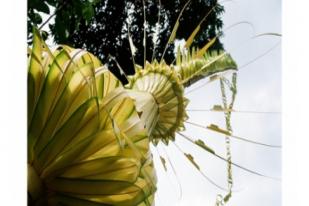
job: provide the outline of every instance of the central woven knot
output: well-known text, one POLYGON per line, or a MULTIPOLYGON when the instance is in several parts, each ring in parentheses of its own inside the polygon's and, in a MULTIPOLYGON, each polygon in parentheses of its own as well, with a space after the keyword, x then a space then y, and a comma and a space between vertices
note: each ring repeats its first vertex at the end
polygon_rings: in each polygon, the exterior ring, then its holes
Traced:
POLYGON ((164 143, 168 145, 169 140, 175 140, 175 135, 176 131, 180 131, 184 129, 184 122, 187 118, 185 108, 188 103, 188 99, 184 97, 184 88, 180 81, 178 74, 175 70, 171 69, 167 64, 163 62, 161 63, 155 62, 151 64, 147 62, 144 69, 137 69, 136 74, 129 79, 129 88, 136 91, 141 91, 146 92, 151 94, 157 104, 158 110, 158 116, 156 124, 153 129, 150 136, 151 140, 156 146, 160 140, 164 143))

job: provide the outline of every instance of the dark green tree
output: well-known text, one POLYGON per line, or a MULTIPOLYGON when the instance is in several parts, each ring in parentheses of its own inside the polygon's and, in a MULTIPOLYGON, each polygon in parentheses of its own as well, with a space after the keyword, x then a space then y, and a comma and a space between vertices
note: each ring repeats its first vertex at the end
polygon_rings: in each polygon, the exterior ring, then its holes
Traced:
MULTIPOLYGON (((55 16, 58 20, 55 24, 50 25, 56 30, 57 36, 60 41, 64 41, 68 37, 71 26, 75 28, 72 30, 78 30, 78 22, 82 21, 89 22, 94 15, 94 6, 102 0, 28 0, 27 18, 28 34, 28 40, 31 44, 32 32, 32 28, 35 27, 40 28, 44 26, 49 21, 43 22, 42 17, 43 13, 50 15, 48 20, 55 16), (56 11, 52 14, 50 10, 52 6, 56 11), (70 24, 71 20, 76 24, 70 24)), ((47 38, 48 34, 47 32, 43 31, 43 37, 47 38)))
MULTIPOLYGON (((121 74, 114 61, 109 57, 113 56, 119 63, 125 73, 130 74, 134 73, 130 48, 128 37, 128 28, 137 51, 134 59, 137 64, 143 65, 144 55, 143 41, 144 29, 143 0, 99 0, 95 1, 87 0, 47 0, 43 1, 35 0, 29 0, 28 16, 28 29, 30 29, 29 21, 34 22, 33 25, 39 25, 38 21, 33 21, 34 18, 29 18, 29 14, 34 14, 30 11, 34 4, 29 2, 42 2, 40 4, 47 3, 55 7, 55 23, 49 25, 51 29, 55 42, 70 45, 74 47, 86 49, 100 58, 103 63, 108 63, 111 71, 124 81, 126 80, 121 74)), ((187 2, 187 0, 144 0, 147 25, 146 30, 147 35, 146 42, 146 60, 151 61, 155 52, 155 58, 159 60, 161 57, 179 13, 183 7, 187 2), (154 45, 153 37, 158 27, 158 32, 156 45, 154 45), (160 21, 158 25, 159 12, 160 14, 160 21)), ((196 47, 201 47, 220 32, 223 25, 220 15, 224 12, 223 6, 219 5, 217 0, 192 0, 184 12, 180 20, 180 24, 176 34, 176 39, 187 39, 198 24, 209 11, 213 10, 202 24, 199 32, 193 44, 196 47)), ((171 63, 174 58, 174 45, 170 43, 163 58, 166 62, 171 63)), ((210 49, 222 49, 223 47, 219 40, 210 49)))

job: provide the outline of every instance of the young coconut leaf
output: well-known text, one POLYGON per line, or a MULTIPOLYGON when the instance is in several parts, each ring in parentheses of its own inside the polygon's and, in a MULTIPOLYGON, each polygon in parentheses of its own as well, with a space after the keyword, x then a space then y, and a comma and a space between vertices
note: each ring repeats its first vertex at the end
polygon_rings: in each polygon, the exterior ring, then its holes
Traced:
POLYGON ((108 70, 104 69, 98 59, 86 51, 78 50, 65 46, 59 47, 54 51, 50 51, 46 46, 36 29, 34 35, 34 45, 29 59, 28 78, 29 109, 28 114, 29 125, 28 132, 28 179, 29 205, 66 205, 70 206, 83 205, 152 205, 156 179, 151 156, 149 154, 149 142, 146 131, 135 108, 135 104, 121 84, 108 70), (121 147, 117 138, 118 132, 131 138, 129 143, 134 145, 133 149, 126 140, 121 147), (137 148, 143 154, 143 158, 136 156, 134 152, 137 148), (118 127, 114 128, 115 122, 118 127))

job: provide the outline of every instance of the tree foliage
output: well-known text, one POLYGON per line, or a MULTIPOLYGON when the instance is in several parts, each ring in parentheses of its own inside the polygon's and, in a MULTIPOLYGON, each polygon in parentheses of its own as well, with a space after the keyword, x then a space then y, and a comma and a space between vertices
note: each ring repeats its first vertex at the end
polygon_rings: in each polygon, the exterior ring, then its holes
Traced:
MULTIPOLYGON (((32 27, 42 27, 44 23, 42 19, 42 14, 45 14, 56 17, 55 23, 48 25, 54 30, 53 35, 57 35, 57 39, 60 41, 65 41, 68 36, 70 31, 78 30, 78 22, 82 21, 88 23, 94 15, 94 6, 101 0, 28 0, 28 8, 27 12, 28 18, 27 17, 28 31, 28 39, 30 40, 32 37, 32 27), (51 13, 51 8, 55 8, 55 13, 51 13)), ((46 38, 48 34, 44 31, 46 38)))
MULTIPOLYGON (((31 29, 31 25, 39 25, 43 21, 34 21, 33 13, 33 8, 42 11, 42 9, 37 9, 32 5, 38 6, 48 4, 55 7, 55 23, 49 25, 55 42, 59 44, 66 44, 78 48, 84 48, 91 52, 100 58, 103 63, 110 63, 109 68, 120 78, 124 81, 125 79, 110 56, 115 57, 123 71, 128 74, 134 73, 130 48, 128 37, 128 29, 132 37, 133 42, 137 50, 135 57, 135 62, 143 66, 144 56, 143 40, 144 32, 144 25, 143 4, 143 0, 124 0, 126 1, 100 0, 95 1, 87 0, 46 0, 42 1, 34 0, 29 0, 28 19, 28 29, 31 29)), ((146 42, 146 59, 150 61, 154 58, 161 59, 165 46, 180 12, 187 0, 144 0, 146 19, 146 31, 147 35, 146 42), (160 22, 158 24, 158 18, 160 18, 160 22)), ((223 25, 220 15, 224 12, 224 7, 218 4, 217 0, 192 0, 184 12, 180 20, 180 24, 176 34, 176 39, 187 39, 201 20, 209 11, 213 9, 206 19, 201 25, 201 29, 192 45, 196 47, 201 47, 220 32, 223 25)), ((164 60, 170 63, 174 60, 174 44, 169 44, 164 57, 164 60)), ((223 48, 223 45, 218 41, 210 48, 218 50, 223 48)))

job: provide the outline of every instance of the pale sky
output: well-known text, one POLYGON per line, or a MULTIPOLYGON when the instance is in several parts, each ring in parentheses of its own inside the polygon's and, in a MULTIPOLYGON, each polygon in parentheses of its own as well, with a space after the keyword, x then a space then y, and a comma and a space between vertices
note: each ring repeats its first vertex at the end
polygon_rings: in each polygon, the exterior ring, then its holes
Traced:
MULTIPOLYGON (((223 18, 224 28, 241 21, 249 21, 254 27, 254 31, 247 23, 237 26, 225 32, 225 36, 222 40, 227 51, 229 51, 239 67, 262 54, 279 42, 280 38, 271 36, 250 40, 253 35, 269 32, 281 33, 281 0, 235 0, 224 4, 225 12, 223 18)), ((158 178, 158 190, 156 194, 156 206, 203 206, 214 205, 217 193, 224 195, 225 191, 220 191, 204 179, 176 148, 172 143, 166 149, 170 158, 173 163, 182 188, 182 195, 180 199, 179 185, 171 168, 168 168, 167 174, 163 169, 154 149, 154 155, 158 178)), ((281 43, 276 48, 266 55, 253 63, 241 69, 238 73, 238 92, 234 108, 243 111, 262 111, 281 112, 281 43)), ((257 176, 233 167, 234 188, 235 192, 227 205, 234 206, 281 206, 281 182, 257 176)), ((232 113, 232 125, 234 134, 248 139, 281 146, 281 114, 232 113)), ((266 175, 281 178, 281 149, 274 149, 250 144, 236 140, 232 140, 232 161, 266 175)), ((204 172, 218 184, 226 187, 226 164, 185 140, 178 135, 176 142, 185 152, 192 154, 204 172)), ((187 108, 196 109, 210 109, 213 105, 221 103, 219 82, 214 82, 188 95, 190 102, 187 108)), ((225 155, 224 137, 206 130, 187 125, 187 130, 185 134, 195 139, 201 138, 219 154, 225 155)), ((207 112, 189 112, 190 120, 200 124, 207 125, 214 123, 224 127, 224 114, 207 112)), ((160 154, 165 155, 162 145, 159 149, 160 154)), ((205 80, 192 86, 193 88, 203 84, 205 80)))

